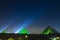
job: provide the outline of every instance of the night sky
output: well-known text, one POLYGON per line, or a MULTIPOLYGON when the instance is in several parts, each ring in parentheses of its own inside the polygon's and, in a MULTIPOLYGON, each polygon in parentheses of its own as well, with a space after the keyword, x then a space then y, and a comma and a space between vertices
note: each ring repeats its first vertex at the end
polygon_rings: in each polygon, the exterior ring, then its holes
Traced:
POLYGON ((60 1, 56 0, 1 0, 0 3, 0 32, 4 31, 2 30, 6 30, 6 31, 11 33, 15 33, 20 30, 24 28, 25 28, 31 33, 40 33, 49 25, 53 27, 55 29, 60 32, 60 1))

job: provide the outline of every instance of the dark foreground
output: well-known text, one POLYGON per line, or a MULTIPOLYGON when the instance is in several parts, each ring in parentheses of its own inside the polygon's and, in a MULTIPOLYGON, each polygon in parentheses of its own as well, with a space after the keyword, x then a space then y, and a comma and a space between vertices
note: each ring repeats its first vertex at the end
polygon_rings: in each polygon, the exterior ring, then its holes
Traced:
POLYGON ((39 34, 0 34, 0 40, 60 40, 60 34, 51 34, 47 35, 39 34))

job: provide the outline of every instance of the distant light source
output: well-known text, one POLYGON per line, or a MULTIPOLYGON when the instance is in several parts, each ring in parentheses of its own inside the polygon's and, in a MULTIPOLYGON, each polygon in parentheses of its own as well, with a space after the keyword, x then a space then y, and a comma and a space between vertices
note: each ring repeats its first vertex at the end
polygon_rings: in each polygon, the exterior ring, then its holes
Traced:
POLYGON ((52 40, 57 40, 57 38, 49 38, 52 40))
POLYGON ((59 37, 56 38, 59 39, 59 37))
POLYGON ((9 38, 8 40, 15 40, 13 38, 9 38))
POLYGON ((26 38, 28 38, 27 34, 25 37, 26 38))

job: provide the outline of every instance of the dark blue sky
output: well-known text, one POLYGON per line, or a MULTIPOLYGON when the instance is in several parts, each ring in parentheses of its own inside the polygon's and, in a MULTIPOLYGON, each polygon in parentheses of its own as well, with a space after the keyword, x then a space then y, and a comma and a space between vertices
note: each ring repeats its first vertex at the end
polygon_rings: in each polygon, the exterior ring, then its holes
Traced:
POLYGON ((48 25, 51 25, 52 27, 59 31, 59 28, 60 28, 60 1, 57 0, 5 0, 3 1, 3 0, 0 2, 0 18, 1 20, 0 20, 0 25, 1 27, 0 27, 0 30, 2 30, 6 24, 7 27, 6 30, 11 32, 12 31, 13 32, 15 29, 18 30, 18 28, 20 28, 21 27, 21 25, 24 25, 24 23, 28 25, 26 25, 27 27, 26 27, 28 30, 31 31, 31 33, 33 33, 36 32, 37 30, 39 33, 41 31, 44 30, 48 25), (17 27, 17 25, 20 25, 19 27, 17 27), (29 22, 29 26, 27 22, 29 22), (9 26, 7 26, 9 24, 9 26), (38 30, 40 30, 39 32, 38 30), (31 23, 30 23, 31 20, 31 23), (10 29, 12 29, 10 30, 10 29), (37 29, 38 29, 38 30, 37 29), (12 31, 13 30, 13 31, 12 31))

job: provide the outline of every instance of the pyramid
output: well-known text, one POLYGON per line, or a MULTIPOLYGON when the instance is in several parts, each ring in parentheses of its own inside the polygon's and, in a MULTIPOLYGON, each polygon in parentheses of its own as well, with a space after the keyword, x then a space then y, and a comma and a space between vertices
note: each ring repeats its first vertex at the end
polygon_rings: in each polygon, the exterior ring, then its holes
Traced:
POLYGON ((6 33, 6 31, 4 30, 0 33, 6 33))
POLYGON ((22 30, 17 33, 19 34, 29 34, 28 30, 24 29, 22 29, 22 30))
POLYGON ((44 34, 58 34, 59 32, 54 29, 50 26, 49 26, 41 33, 44 34))

